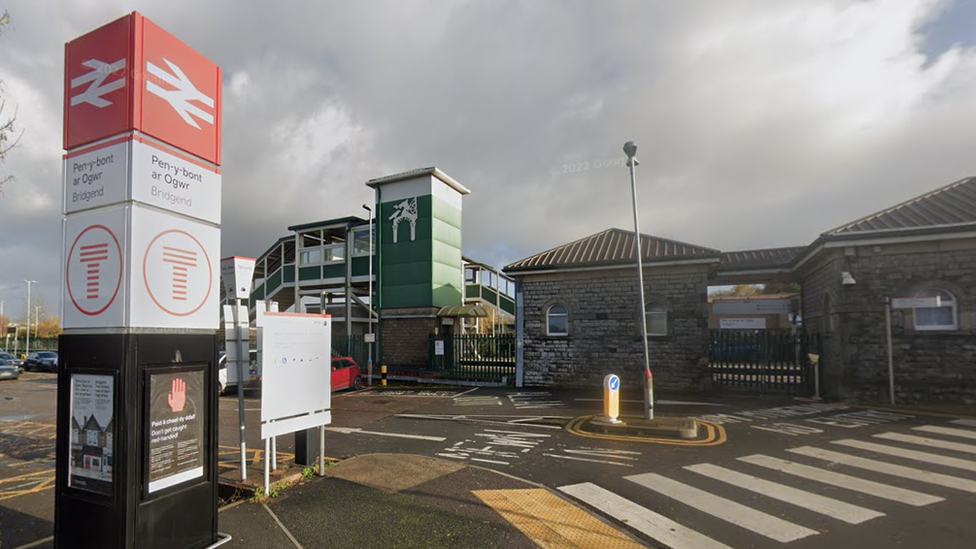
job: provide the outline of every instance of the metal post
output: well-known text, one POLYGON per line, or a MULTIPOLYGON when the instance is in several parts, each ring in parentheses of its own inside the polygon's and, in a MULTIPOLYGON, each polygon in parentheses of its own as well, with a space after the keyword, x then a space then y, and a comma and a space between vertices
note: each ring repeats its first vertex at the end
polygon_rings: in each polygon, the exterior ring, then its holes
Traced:
POLYGON ((247 349, 244 345, 244 335, 240 313, 240 309, 242 305, 242 301, 239 297, 233 310, 234 321, 237 338, 236 342, 238 353, 237 367, 238 375, 238 396, 239 418, 239 436, 241 467, 241 480, 247 480, 247 475, 246 442, 245 433, 245 405, 244 401, 245 361, 249 359, 249 353, 247 349))
POLYGON ((271 444, 271 470, 277 470, 277 458, 276 437, 274 436, 270 438, 271 444))
MULTIPOLYGON (((363 207, 368 211, 369 239, 369 261, 368 265, 369 305, 367 312, 369 340, 372 340, 373 328, 372 315, 373 317, 373 273, 372 269, 373 265, 373 232, 372 209, 364 203, 363 207)), ((367 342, 368 356, 367 371, 368 369, 368 386, 372 385, 373 366, 372 353, 373 341, 367 342)))
POLYGON ((325 458, 325 426, 323 425, 319 427, 319 476, 324 476, 325 458))
POLYGON ((645 386, 644 405, 645 417, 649 420, 654 420, 653 383, 649 360, 649 351, 647 339, 646 307, 642 263, 642 254, 637 201, 636 181, 635 168, 639 163, 635 157, 637 147, 633 141, 624 144, 624 150, 628 157, 628 165, 630 169, 635 232, 635 253, 637 261, 639 285, 639 294, 641 309, 641 332, 644 352, 645 366, 645 386))
POLYGON ((892 333, 891 322, 891 302, 890 297, 885 297, 885 304, 886 330, 887 339, 888 367, 890 404, 895 406, 895 389, 894 378, 893 355, 892 333))
POLYGON ((23 280, 27 285, 27 331, 25 347, 25 355, 29 355, 30 351, 30 339, 31 317, 30 313, 31 305, 31 285, 38 282, 34 280, 23 280))
POLYGON ((265 446, 264 467, 264 494, 266 497, 269 496, 269 484, 270 472, 269 468, 270 462, 269 458, 270 448, 270 439, 265 439, 265 446))

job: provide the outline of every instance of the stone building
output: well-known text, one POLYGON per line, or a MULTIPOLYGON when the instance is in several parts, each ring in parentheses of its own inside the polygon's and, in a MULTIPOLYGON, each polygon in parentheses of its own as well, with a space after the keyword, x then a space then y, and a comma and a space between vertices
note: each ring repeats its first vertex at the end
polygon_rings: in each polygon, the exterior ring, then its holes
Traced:
MULTIPOLYGON (((522 297, 522 309, 516 316, 523 339, 523 380, 526 385, 596 385, 610 372, 620 375, 625 384, 643 384, 644 359, 640 323, 640 305, 633 232, 611 229, 532 256, 507 266, 504 271, 518 280, 516 293, 522 297)), ((657 386, 700 389, 709 386, 708 368, 707 289, 709 273, 720 261, 718 250, 641 234, 641 243, 651 364, 657 386)))
MULTIPOLYGON (((744 283, 799 282, 802 288, 800 312, 806 334, 819 337, 821 394, 829 398, 883 401, 891 399, 887 312, 891 320, 891 368, 896 402, 929 401, 976 402, 976 178, 966 178, 826 232, 808 246, 727 252, 641 235, 652 362, 656 385, 668 388, 701 388, 709 386, 707 286, 744 283), (890 301, 905 308, 887 307, 890 301)), ((642 361, 637 284, 632 232, 612 229, 515 262, 504 270, 517 279, 522 306, 517 319, 523 340, 524 384, 529 385, 594 385, 608 372, 623 373, 624 383, 639 383, 642 361)))

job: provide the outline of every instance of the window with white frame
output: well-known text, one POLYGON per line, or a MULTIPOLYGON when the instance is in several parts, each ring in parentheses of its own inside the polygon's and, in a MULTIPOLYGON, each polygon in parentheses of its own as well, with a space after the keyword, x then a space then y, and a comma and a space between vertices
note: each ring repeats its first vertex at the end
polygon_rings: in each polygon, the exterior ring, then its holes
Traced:
POLYGON ((566 307, 558 304, 550 306, 546 314, 547 324, 547 335, 552 336, 568 336, 569 332, 568 311, 566 307))
MULTIPOLYGON (((352 255, 355 257, 368 256, 370 253, 370 227, 368 226, 356 228, 352 232, 352 238, 353 246, 352 255)), ((373 238, 375 242, 375 232, 373 238)))
POLYGON ((649 337, 658 336, 664 336, 668 335, 668 311, 665 303, 657 300, 652 300, 646 303, 646 316, 647 334, 649 337))
POLYGON ((936 288, 929 288, 915 294, 915 297, 939 298, 940 305, 936 307, 930 307, 914 308, 914 328, 919 331, 950 330, 958 330, 957 315, 957 302, 954 296, 947 291, 936 288))

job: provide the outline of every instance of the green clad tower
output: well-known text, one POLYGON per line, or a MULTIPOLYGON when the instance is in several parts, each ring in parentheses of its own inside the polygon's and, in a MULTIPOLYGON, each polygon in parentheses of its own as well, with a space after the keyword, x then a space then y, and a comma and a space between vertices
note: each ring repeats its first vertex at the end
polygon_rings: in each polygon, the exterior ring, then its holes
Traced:
POLYGON ((375 190, 377 223, 378 283, 377 301, 380 317, 382 344, 381 360, 395 366, 422 366, 428 363, 428 338, 435 328, 442 328, 437 313, 441 308, 462 305, 464 293, 462 262, 462 197, 471 192, 435 166, 371 180, 366 184, 375 190))

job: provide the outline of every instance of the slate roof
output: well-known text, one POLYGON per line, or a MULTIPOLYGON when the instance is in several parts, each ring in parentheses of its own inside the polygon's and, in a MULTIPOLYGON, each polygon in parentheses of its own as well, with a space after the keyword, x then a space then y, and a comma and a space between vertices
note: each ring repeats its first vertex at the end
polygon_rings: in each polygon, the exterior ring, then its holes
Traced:
POLYGON ((721 256, 720 271, 755 270, 787 267, 795 259, 808 247, 798 246, 796 247, 788 247, 728 252, 723 252, 721 256))
POLYGON ((888 230, 909 229, 918 229, 930 227, 976 223, 976 177, 968 177, 857 220, 823 233, 824 237, 888 230))
MULTIPOLYGON (((628 264, 633 264, 636 259, 634 253, 634 232, 613 228, 540 253, 508 265, 503 270, 509 273, 536 270, 548 270, 628 264)), ((647 263, 718 258, 720 254, 718 250, 649 235, 641 234, 642 259, 647 263)))

